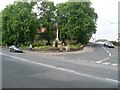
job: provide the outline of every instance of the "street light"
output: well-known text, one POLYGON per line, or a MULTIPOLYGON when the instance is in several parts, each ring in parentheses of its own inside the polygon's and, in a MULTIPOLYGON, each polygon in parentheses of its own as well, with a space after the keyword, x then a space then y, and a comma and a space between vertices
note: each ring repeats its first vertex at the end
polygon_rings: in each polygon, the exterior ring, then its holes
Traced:
POLYGON ((120 30, 119 32, 120 25, 119 27, 120 22, 119 21, 117 22, 111 22, 111 24, 118 24, 118 42, 120 42, 120 30))

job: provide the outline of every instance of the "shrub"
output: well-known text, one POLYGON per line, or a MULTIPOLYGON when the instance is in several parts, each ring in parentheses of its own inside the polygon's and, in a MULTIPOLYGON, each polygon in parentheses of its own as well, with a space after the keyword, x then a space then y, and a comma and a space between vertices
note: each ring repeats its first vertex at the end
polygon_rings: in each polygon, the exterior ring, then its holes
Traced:
POLYGON ((44 44, 42 43, 34 43, 32 44, 33 48, 36 47, 44 46, 44 44))
POLYGON ((75 48, 76 49, 80 48, 80 45, 78 44, 73 44, 75 45, 71 45, 70 48, 75 48))

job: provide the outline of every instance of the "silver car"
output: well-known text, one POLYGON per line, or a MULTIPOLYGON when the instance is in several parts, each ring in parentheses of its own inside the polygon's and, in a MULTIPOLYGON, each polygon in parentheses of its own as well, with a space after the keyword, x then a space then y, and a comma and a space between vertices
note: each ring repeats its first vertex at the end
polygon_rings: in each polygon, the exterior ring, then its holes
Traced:
POLYGON ((111 48, 114 48, 114 46, 110 41, 106 41, 104 44, 104 46, 111 48))
POLYGON ((14 45, 13 45, 9 47, 9 51, 12 52, 21 52, 22 54, 23 51, 24 50, 19 47, 14 45))

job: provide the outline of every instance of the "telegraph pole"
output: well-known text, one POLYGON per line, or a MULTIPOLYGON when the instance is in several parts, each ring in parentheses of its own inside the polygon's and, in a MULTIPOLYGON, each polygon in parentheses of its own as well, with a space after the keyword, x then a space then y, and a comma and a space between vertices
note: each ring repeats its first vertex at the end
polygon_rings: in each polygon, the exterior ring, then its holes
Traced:
POLYGON ((120 19, 120 0, 118 3, 118 43, 120 43, 120 23, 119 25, 120 19))

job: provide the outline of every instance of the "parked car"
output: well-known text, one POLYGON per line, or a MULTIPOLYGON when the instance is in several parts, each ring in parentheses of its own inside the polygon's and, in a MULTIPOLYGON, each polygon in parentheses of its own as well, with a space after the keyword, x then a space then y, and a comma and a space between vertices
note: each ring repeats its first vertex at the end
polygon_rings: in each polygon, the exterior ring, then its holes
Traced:
POLYGON ((23 51, 24 50, 19 47, 14 45, 13 45, 9 47, 9 51, 12 52, 21 52, 22 54, 23 51))
POLYGON ((104 46, 111 48, 115 48, 114 47, 113 43, 109 42, 110 41, 106 41, 104 44, 104 46))

